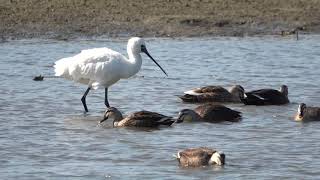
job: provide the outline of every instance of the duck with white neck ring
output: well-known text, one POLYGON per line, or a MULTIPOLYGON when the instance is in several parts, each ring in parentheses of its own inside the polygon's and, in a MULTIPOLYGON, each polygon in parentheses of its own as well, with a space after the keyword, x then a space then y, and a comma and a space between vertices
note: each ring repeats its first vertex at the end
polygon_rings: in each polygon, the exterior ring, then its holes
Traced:
POLYGON ((80 83, 88 85, 88 87, 81 99, 83 105, 86 112, 89 112, 86 103, 86 97, 91 89, 105 88, 105 106, 110 107, 108 100, 108 88, 115 83, 121 79, 125 79, 130 77, 136 74, 140 70, 142 63, 142 58, 140 54, 143 52, 167 75, 165 71, 153 58, 149 53, 146 47, 145 42, 142 38, 134 37, 129 39, 127 46, 128 58, 119 53, 108 48, 97 48, 85 50, 81 51, 81 53, 71 57, 61 59, 55 62, 54 69, 55 67, 55 75, 80 83))

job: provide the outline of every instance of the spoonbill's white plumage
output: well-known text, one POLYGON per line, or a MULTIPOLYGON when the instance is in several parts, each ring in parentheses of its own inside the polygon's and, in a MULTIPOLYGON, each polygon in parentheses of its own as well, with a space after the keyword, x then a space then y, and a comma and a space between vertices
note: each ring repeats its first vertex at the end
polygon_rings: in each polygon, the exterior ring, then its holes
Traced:
POLYGON ((64 58, 56 61, 54 66, 55 70, 55 75, 60 76, 73 81, 88 85, 88 87, 81 100, 83 104, 85 111, 88 112, 88 109, 86 105, 86 97, 91 88, 92 89, 105 88, 105 105, 110 108, 107 95, 109 87, 121 79, 128 78, 136 74, 140 70, 142 63, 142 59, 140 53, 143 52, 149 56, 160 68, 163 72, 167 75, 160 65, 156 62, 148 52, 143 39, 138 37, 134 37, 129 39, 127 46, 127 51, 129 58, 127 58, 121 54, 108 48, 96 48, 92 49, 84 50, 80 53, 72 57, 64 58))

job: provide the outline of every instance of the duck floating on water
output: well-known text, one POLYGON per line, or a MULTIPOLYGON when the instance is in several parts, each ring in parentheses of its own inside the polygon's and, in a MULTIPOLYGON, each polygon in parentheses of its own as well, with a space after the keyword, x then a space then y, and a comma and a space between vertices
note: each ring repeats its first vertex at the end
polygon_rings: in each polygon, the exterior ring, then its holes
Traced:
POLYGON ((270 89, 262 89, 249 92, 246 92, 244 98, 240 100, 246 105, 259 105, 257 106, 266 105, 281 105, 286 104, 290 102, 288 98, 288 88, 286 85, 282 85, 280 88, 280 90, 270 89))
POLYGON ((178 97, 181 99, 185 102, 195 103, 212 102, 236 103, 241 103, 241 99, 245 98, 244 97, 244 89, 241 85, 236 85, 231 87, 229 91, 226 89, 220 86, 206 86, 198 88, 197 88, 184 92, 184 95, 178 97))
POLYGON ((221 152, 219 152, 211 148, 204 147, 200 147, 198 148, 194 148, 186 149, 177 153, 176 157, 180 165, 180 166, 187 167, 198 167, 212 165, 218 165, 220 166, 225 164, 225 154, 221 152))
POLYGON ((105 111, 103 120, 102 120, 98 123, 102 123, 108 119, 113 119, 113 126, 116 127, 139 127, 156 128, 160 126, 171 126, 175 121, 176 120, 171 117, 167 116, 154 112, 146 111, 141 111, 135 112, 124 118, 122 114, 118 109, 114 107, 110 107, 105 111))
POLYGON ((193 110, 189 109, 184 109, 179 112, 179 116, 177 120, 177 122, 182 122, 186 121, 187 122, 195 122, 202 121, 206 122, 217 123, 225 121, 236 122, 240 121, 242 117, 240 112, 231 109, 225 106, 221 105, 214 104, 208 103, 210 104, 205 104, 199 106, 193 110))
POLYGON ((320 107, 314 107, 308 106, 307 108, 306 104, 302 103, 301 103, 298 108, 298 111, 295 117, 295 120, 298 121, 320 121, 320 107))

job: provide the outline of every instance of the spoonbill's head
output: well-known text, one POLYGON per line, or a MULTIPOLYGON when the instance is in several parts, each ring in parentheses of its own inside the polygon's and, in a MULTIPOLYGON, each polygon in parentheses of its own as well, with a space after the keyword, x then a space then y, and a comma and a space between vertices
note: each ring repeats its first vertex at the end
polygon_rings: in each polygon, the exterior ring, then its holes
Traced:
POLYGON ((116 108, 114 107, 110 107, 105 111, 102 121, 101 119, 99 123, 101 123, 109 119, 113 119, 115 121, 113 122, 118 121, 119 121, 123 119, 122 113, 116 108))
POLYGON ((194 111, 190 109, 184 109, 180 111, 179 114, 179 115, 176 122, 178 123, 185 122, 183 121, 188 122, 193 122, 199 120, 199 115, 194 111))
POLYGON ((141 38, 137 37, 132 37, 134 38, 130 38, 128 42, 127 48, 129 51, 130 49, 133 54, 138 54, 143 52, 144 53, 161 69, 166 75, 167 76, 168 76, 164 69, 159 65, 149 53, 146 47, 145 41, 141 38))
POLYGON ((128 40, 127 49, 129 49, 134 53, 141 53, 142 51, 141 47, 144 46, 144 47, 146 46, 145 43, 144 39, 138 37, 134 37, 132 38, 131 38, 128 40))

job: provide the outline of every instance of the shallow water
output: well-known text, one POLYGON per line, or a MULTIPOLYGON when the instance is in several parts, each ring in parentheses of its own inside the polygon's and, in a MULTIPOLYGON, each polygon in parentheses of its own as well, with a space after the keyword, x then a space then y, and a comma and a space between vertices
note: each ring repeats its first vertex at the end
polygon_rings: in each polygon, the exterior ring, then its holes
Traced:
POLYGON ((52 65, 57 59, 73 55, 84 49, 96 47, 110 47, 125 54, 126 39, 106 40, 77 40, 71 41, 33 40, 13 41, 0 44, 0 145, 0 179, 32 179, 36 178, 55 179, 184 179, 284 179, 288 178, 309 179, 320 176, 320 156, 319 151, 320 123, 297 123, 292 120, 300 102, 304 102, 308 105, 319 105, 320 36, 302 36, 300 41, 289 38, 270 37, 187 39, 148 39, 147 44, 149 51, 168 73, 167 78, 145 55, 142 69, 136 76, 127 80, 122 80, 110 88, 109 99, 111 105, 117 107, 126 114, 143 109, 174 116, 183 108, 194 108, 196 105, 182 103, 175 95, 194 87, 206 85, 222 85, 227 87, 236 84, 242 84, 246 90, 269 87, 278 89, 282 83, 289 86, 290 105, 261 107, 238 105, 227 105, 242 112, 244 117, 242 122, 231 124, 210 124, 206 123, 192 124, 184 123, 158 130, 148 131, 129 129, 113 129, 109 125, 101 126, 96 125, 104 110, 104 90, 91 91, 86 99, 90 113, 84 114, 80 98, 87 87, 62 79, 50 79, 40 82, 31 81, 33 76, 41 74, 53 75, 52 65), (227 164, 223 167, 211 167, 196 169, 181 169, 172 155, 182 148, 209 146, 225 152, 227 164))

